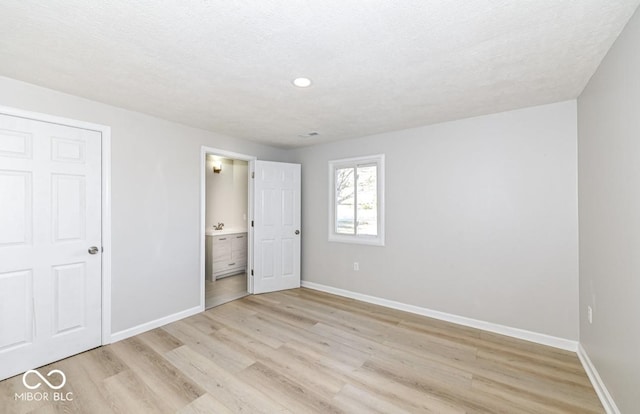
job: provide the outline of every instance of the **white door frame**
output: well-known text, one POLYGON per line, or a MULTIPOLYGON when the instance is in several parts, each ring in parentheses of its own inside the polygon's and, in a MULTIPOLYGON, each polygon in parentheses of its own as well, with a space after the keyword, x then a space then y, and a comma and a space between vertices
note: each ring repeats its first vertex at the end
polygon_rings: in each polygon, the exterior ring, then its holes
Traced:
POLYGON ((0 114, 67 126, 94 131, 101 133, 102 167, 101 179, 102 213, 102 270, 102 306, 101 310, 102 336, 101 340, 102 346, 111 343, 111 262, 112 258, 111 251, 111 148, 111 128, 107 126, 29 111, 4 106, 0 106, 0 114))
POLYGON ((200 218, 200 307, 203 312, 205 309, 205 265, 206 215, 206 181, 207 155, 214 155, 226 158, 247 161, 249 165, 248 172, 248 197, 247 238, 247 289, 248 293, 253 293, 252 281, 250 271, 253 267, 253 232, 249 222, 254 218, 253 205, 253 188, 251 174, 252 176, 254 161, 258 158, 255 156, 237 153, 206 146, 202 146, 200 155, 201 173, 201 187, 200 191, 201 195, 200 218))

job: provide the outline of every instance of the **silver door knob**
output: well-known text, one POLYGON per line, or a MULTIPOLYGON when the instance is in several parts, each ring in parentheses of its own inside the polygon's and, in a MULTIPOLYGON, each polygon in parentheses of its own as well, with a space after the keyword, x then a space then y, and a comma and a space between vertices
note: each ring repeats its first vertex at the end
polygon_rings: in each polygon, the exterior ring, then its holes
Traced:
POLYGON ((295 230, 295 234, 298 235, 300 234, 300 230, 295 230))
POLYGON ((99 248, 95 246, 91 246, 88 250, 88 253, 94 255, 98 253, 99 252, 99 248))

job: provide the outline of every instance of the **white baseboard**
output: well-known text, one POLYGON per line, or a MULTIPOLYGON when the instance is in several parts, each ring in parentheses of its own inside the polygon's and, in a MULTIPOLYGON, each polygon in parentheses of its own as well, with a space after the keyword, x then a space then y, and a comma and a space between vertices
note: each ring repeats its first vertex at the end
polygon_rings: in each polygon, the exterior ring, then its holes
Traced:
POLYGON ((201 305, 198 306, 148 322, 111 334, 111 343, 119 341, 145 332, 176 321, 193 315, 202 312, 205 308, 201 305))
POLYGON ((582 345, 579 343, 577 353, 579 358, 596 392, 605 409, 607 414, 620 414, 620 412, 596 369, 582 345))
POLYGON ((506 326, 447 313, 412 305, 350 291, 303 280, 300 285, 307 288, 325 292, 399 310, 421 315, 457 324, 475 328, 512 337, 573 352, 577 352, 578 348, 578 342, 573 340, 566 339, 506 326))

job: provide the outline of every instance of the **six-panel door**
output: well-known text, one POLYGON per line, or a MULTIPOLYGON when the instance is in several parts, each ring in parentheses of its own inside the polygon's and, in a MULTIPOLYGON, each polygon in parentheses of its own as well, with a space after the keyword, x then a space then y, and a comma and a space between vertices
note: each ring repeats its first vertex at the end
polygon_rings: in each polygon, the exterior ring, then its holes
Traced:
POLYGON ((0 114, 0 380, 22 372, 100 345, 101 337, 101 137, 99 132, 0 114), (88 249, 92 246, 98 247, 98 254, 89 254, 88 249))
POLYGON ((261 293, 300 287, 300 263, 301 185, 300 164, 294 164, 262 161, 255 161, 254 191, 255 197, 254 210, 255 214, 254 231, 254 280, 253 285, 254 293, 261 293))

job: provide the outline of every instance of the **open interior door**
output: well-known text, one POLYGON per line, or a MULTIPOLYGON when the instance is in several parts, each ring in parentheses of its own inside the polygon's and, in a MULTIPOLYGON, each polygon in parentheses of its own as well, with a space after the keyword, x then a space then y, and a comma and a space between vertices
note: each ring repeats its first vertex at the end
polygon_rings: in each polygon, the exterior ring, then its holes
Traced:
POLYGON ((253 183, 254 187, 253 260, 253 294, 263 293, 300 287, 301 215, 301 166, 296 164, 261 161, 255 161, 255 167, 253 183))

